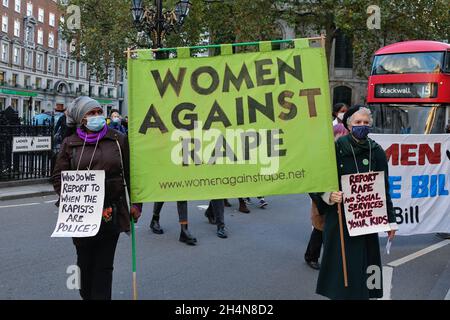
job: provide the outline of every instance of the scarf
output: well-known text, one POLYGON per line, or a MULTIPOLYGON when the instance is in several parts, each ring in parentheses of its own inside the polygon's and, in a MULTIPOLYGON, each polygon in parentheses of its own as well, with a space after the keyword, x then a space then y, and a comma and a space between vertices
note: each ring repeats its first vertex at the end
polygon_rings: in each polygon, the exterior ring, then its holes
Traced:
POLYGON ((76 130, 78 137, 84 141, 88 144, 94 144, 98 141, 96 140, 101 140, 106 134, 108 130, 108 126, 106 125, 105 125, 102 130, 98 131, 99 132, 89 133, 85 132, 83 129, 79 128, 76 130))

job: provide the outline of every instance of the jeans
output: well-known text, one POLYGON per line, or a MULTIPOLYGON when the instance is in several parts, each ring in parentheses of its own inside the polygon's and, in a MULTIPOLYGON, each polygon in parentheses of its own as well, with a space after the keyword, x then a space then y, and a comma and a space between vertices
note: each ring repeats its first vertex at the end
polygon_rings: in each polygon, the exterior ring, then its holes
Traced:
MULTIPOLYGON (((179 217, 179 222, 187 222, 188 220, 188 216, 187 201, 177 201, 177 209, 179 217)), ((162 209, 164 202, 155 202, 154 205, 153 212, 154 214, 159 216, 160 213, 162 209)))

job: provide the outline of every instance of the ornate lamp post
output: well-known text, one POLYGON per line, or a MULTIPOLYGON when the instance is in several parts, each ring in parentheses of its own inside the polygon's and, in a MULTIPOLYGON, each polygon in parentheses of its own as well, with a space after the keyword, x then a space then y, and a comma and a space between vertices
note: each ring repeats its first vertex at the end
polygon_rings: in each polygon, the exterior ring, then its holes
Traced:
POLYGON ((173 10, 167 11, 168 10, 163 11, 162 0, 155 0, 153 6, 147 7, 143 6, 142 0, 132 0, 132 7, 131 9, 133 18, 136 28, 140 31, 142 31, 150 37, 152 41, 152 49, 160 48, 163 46, 162 42, 164 37, 173 31, 178 32, 183 24, 189 12, 190 7, 192 4, 187 0, 182 0, 178 2, 173 10))

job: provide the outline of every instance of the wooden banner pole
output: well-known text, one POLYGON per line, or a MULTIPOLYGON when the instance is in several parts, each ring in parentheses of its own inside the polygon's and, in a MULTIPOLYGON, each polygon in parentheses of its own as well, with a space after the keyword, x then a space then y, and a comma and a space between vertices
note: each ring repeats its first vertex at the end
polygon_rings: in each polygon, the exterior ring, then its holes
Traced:
POLYGON ((339 227, 340 231, 341 251, 343 268, 344 280, 344 287, 348 287, 347 265, 346 259, 345 248, 344 238, 343 227, 343 219, 341 203, 340 205, 338 202, 337 207, 338 205, 338 209, 339 227))

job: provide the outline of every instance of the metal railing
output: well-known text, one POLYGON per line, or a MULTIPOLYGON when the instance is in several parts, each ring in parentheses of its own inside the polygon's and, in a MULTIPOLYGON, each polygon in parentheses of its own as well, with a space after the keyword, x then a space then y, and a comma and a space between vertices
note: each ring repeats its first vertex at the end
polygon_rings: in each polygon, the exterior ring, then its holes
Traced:
POLYGON ((51 136, 53 146, 53 126, 15 125, 0 125, 0 181, 6 181, 30 179, 46 178, 51 176, 53 150, 20 152, 13 152, 13 137, 36 136, 51 136))

